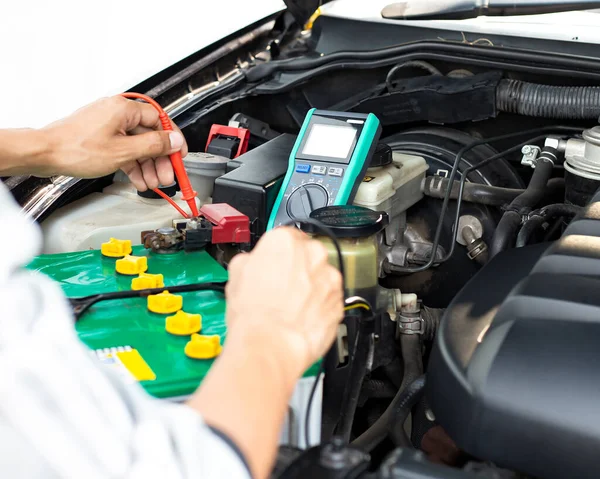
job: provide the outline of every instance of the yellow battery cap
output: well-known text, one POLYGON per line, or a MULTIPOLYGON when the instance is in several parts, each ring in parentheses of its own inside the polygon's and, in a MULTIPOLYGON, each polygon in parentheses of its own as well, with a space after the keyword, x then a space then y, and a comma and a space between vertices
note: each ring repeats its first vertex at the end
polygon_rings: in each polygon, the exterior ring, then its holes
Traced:
POLYGON ((109 242, 103 243, 101 245, 101 254, 104 256, 114 258, 121 258, 132 253, 132 244, 131 240, 121 240, 113 238, 110 238, 109 242))
POLYGON ((189 357, 195 359, 211 359, 219 355, 222 351, 222 347, 220 344, 220 337, 217 335, 208 336, 196 334, 192 334, 191 339, 185 346, 185 354, 189 357))
POLYGON ((131 286, 133 290, 139 290, 156 288, 160 288, 164 287, 164 278, 162 274, 156 274, 142 273, 136 278, 132 279, 132 283, 131 286))
POLYGON ((152 312, 160 314, 169 314, 177 312, 182 308, 183 302, 183 298, 182 296, 170 294, 168 290, 156 295, 148 295, 147 302, 148 309, 152 312))
POLYGON ((145 272, 148 268, 147 263, 147 259, 145 256, 139 257, 127 255, 123 258, 116 261, 115 267, 117 272, 124 275, 138 275, 145 272))
POLYGON ((202 325, 202 318, 200 314, 191 314, 180 310, 173 316, 166 317, 166 331, 171 334, 176 335, 185 336, 200 332, 202 325))

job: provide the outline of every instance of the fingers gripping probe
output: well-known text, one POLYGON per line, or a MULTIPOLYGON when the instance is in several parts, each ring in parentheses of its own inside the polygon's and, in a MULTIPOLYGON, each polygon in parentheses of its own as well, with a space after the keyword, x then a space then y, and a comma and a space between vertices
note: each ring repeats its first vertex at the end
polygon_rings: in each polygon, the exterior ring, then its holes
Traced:
MULTIPOLYGON (((180 152, 176 152, 169 155, 172 166, 180 187, 182 195, 182 199, 187 202, 193 217, 197 217, 199 213, 196 203, 196 192, 194 191, 184 166, 181 154, 180 152)), ((158 111, 161 124, 164 131, 173 131, 173 129, 170 118, 160 105, 154 100, 146 95, 132 92, 120 94, 124 97, 130 99, 139 99, 144 101, 152 106, 158 111)), ((184 217, 188 217, 176 204, 173 200, 165 195, 158 189, 152 190, 173 205, 184 217)))

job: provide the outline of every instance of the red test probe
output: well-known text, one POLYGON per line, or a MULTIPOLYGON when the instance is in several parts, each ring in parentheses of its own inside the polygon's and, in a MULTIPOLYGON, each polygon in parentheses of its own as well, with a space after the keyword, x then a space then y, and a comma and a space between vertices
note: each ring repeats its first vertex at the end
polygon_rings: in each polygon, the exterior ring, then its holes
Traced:
MULTIPOLYGON (((196 203, 196 193, 193 189, 184 166, 181 154, 180 152, 176 152, 170 155, 170 160, 181 190, 183 200, 187 202, 192 213, 192 217, 198 217, 199 213, 196 203)), ((128 92, 120 95, 129 99, 139 99, 146 102, 155 108, 158 111, 163 131, 173 131, 173 129, 170 118, 160 105, 154 100, 146 95, 132 92, 128 92)), ((174 201, 157 189, 152 190, 173 205, 184 217, 188 217, 174 201)))

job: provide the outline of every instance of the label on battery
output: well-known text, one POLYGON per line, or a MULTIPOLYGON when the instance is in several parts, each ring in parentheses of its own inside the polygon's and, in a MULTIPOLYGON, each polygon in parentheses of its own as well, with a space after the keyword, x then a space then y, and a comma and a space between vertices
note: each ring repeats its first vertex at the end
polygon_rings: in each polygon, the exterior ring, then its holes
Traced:
POLYGON ((104 366, 111 368, 127 382, 132 383, 137 381, 156 380, 155 374, 137 350, 128 346, 120 346, 116 347, 99 349, 92 351, 92 355, 98 359, 104 366))

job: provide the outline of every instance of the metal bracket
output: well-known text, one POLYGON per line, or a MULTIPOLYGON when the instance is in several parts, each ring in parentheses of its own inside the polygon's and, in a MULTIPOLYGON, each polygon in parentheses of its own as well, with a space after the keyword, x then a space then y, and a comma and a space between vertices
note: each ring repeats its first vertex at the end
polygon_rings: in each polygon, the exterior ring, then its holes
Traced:
POLYGON ((424 321, 421 317, 413 318, 407 318, 401 315, 397 315, 397 322, 400 334, 412 335, 417 334, 424 335, 424 321))
POLYGON ((541 152, 541 148, 535 145, 524 145, 521 151, 523 155, 521 162, 522 165, 526 166, 530 166, 531 168, 535 168, 537 158, 541 152))

